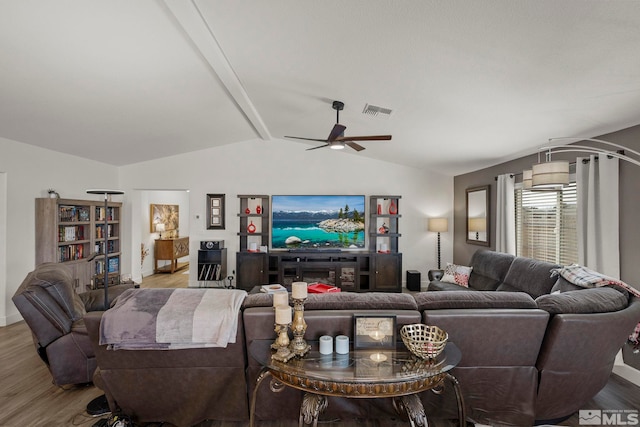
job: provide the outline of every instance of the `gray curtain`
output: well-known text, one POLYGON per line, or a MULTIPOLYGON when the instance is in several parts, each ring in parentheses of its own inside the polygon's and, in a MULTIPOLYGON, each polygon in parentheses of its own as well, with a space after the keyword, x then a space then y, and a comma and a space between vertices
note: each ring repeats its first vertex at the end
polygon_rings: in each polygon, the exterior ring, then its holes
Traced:
POLYGON ((578 158, 576 164, 577 208, 577 224, 578 262, 591 269, 615 278, 620 278, 619 253, 619 159, 602 155, 598 156, 592 155, 585 158, 578 158))
POLYGON ((516 239, 515 216, 515 198, 514 194, 515 186, 515 178, 513 174, 498 175, 497 184, 496 223, 496 251, 512 254, 516 255, 516 239))

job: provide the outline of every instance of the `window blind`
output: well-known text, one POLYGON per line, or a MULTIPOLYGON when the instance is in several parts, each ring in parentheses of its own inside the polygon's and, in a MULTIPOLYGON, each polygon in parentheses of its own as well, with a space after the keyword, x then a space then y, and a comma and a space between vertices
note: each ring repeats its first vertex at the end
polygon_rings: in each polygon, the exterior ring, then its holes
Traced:
POLYGON ((515 190, 516 206, 516 233, 517 255, 555 263, 565 265, 577 262, 577 230, 576 226, 577 212, 577 195, 575 183, 571 183, 559 191, 533 191, 520 188, 515 190))

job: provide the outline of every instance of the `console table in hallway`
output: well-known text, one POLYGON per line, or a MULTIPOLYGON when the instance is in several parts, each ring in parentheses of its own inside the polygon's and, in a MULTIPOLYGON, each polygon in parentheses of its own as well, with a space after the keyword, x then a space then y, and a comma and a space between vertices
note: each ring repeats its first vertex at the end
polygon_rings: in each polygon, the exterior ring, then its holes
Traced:
POLYGON ((164 272, 173 274, 176 271, 189 265, 188 262, 180 264, 178 263, 178 259, 189 255, 189 237, 176 237, 178 238, 158 239, 155 240, 154 255, 154 272, 159 273, 164 272), (170 261, 170 264, 160 267, 158 265, 158 261, 164 261, 170 261))

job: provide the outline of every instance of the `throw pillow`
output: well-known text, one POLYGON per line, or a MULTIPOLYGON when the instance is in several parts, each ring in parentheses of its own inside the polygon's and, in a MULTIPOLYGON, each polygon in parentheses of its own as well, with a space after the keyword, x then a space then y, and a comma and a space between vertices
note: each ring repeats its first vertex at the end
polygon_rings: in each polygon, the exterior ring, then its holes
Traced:
POLYGON ((464 266, 448 263, 445 268, 443 276, 441 279, 442 282, 453 283, 464 287, 468 287, 469 277, 473 268, 473 267, 464 266))

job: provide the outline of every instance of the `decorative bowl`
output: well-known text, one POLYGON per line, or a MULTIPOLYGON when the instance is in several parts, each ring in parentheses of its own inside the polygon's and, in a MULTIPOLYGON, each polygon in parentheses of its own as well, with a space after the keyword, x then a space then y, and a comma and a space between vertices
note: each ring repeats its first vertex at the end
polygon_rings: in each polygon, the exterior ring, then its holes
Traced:
POLYGON ((448 334, 443 330, 436 326, 431 326, 423 324, 410 324, 402 327, 400 333, 402 339, 406 347, 415 355, 423 359, 434 358, 438 356, 443 351, 448 339, 448 334))

